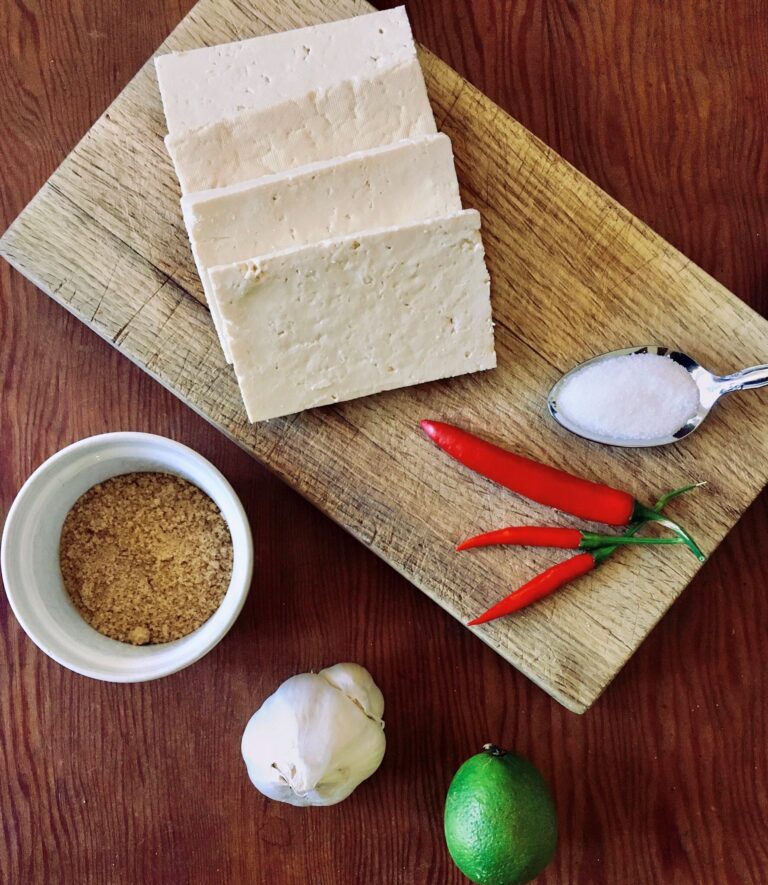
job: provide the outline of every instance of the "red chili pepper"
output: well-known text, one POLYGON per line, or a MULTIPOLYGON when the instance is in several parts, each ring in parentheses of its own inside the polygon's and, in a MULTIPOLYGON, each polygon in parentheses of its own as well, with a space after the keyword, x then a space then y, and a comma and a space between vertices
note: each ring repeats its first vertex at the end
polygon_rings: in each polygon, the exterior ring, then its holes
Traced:
POLYGON ((585 519, 617 526, 625 526, 635 522, 650 520, 658 521, 681 537, 699 560, 704 561, 705 557, 688 533, 677 524, 661 516, 655 511, 643 505, 627 492, 577 477, 563 471, 512 453, 447 423, 425 420, 419 422, 425 433, 442 449, 465 466, 521 495, 539 503, 585 519))
POLYGON ((493 606, 480 616, 468 622, 468 626, 477 626, 517 611, 543 598, 571 581, 588 573, 594 569, 599 560, 599 553, 582 553, 549 568, 493 606))
POLYGON ((518 527, 514 526, 488 532, 469 538, 456 547, 457 552, 474 548, 498 545, 509 545, 591 550, 611 546, 632 544, 639 545, 675 545, 684 543, 680 537, 668 538, 640 537, 621 535, 608 535, 581 531, 576 529, 553 527, 518 527))
POLYGON ((565 472, 510 452, 447 423, 424 420, 420 422, 422 428, 437 445, 465 466, 527 498, 581 518, 619 526, 628 524, 632 519, 636 501, 629 493, 574 476, 565 472))
MULTIPOLYGON (((637 521, 621 535, 615 538, 616 544, 609 546, 602 546, 590 553, 581 554, 554 566, 539 575, 518 589, 480 616, 469 622, 467 626, 476 626, 517 611, 555 591, 570 581, 587 573, 610 557, 617 549, 618 543, 626 543, 626 539, 632 539, 645 523, 637 521)), ((676 489, 662 496, 651 511, 659 514, 669 501, 698 487, 704 483, 698 483, 676 489)), ((665 539, 675 543, 683 539, 665 539)), ((574 531, 566 529, 561 531, 574 531)))

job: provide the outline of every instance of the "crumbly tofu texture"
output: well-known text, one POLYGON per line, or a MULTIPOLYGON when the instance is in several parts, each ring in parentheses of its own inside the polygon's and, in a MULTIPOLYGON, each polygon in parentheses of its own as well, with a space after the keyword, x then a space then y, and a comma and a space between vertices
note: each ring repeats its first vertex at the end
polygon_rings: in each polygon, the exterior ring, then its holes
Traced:
POLYGON ((480 219, 478 212, 469 209, 446 218, 374 231, 210 270, 213 295, 220 309, 249 419, 256 422, 323 405, 442 378, 493 368, 496 364, 488 278, 479 231, 480 219))
POLYGON ((355 77, 322 89, 315 88, 299 96, 265 108, 244 111, 231 118, 166 137, 166 144, 184 194, 220 187, 413 137, 436 133, 436 127, 419 63, 415 58, 369 78, 355 77))
POLYGON ((192 194, 182 199, 182 207, 197 267, 226 358, 231 362, 231 350, 215 300, 212 296, 208 268, 374 228, 404 224, 458 212, 461 204, 449 137, 441 134, 409 140, 221 189, 192 194))
POLYGON ((345 20, 253 38, 247 40, 159 56, 155 62, 169 133, 173 135, 231 117, 243 111, 260 109, 305 95, 313 89, 324 88, 354 76, 370 77, 382 71, 415 58, 416 50, 405 9, 399 7, 345 20))

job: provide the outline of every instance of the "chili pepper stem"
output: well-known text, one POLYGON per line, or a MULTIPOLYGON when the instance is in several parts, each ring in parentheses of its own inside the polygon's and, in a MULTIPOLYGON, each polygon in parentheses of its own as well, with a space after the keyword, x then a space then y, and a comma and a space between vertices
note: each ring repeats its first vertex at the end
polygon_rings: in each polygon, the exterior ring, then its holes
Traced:
POLYGON ((591 551, 595 561, 595 567, 599 566, 615 552, 618 546, 613 547, 602 547, 591 551))
POLYGON ((641 545, 658 546, 687 544, 684 538, 677 536, 672 538, 640 537, 632 535, 605 535, 583 532, 582 539, 578 549, 594 551, 608 547, 612 547, 628 545, 641 545))
POLYGON ((701 487, 707 484, 705 480, 699 482, 680 487, 669 492, 662 496, 656 503, 652 509, 657 512, 661 512, 671 500, 683 494, 701 487))
POLYGON ((691 551, 696 558, 701 562, 705 561, 706 557, 691 536, 684 528, 674 521, 663 515, 655 508, 649 508, 636 502, 633 514, 633 522, 645 522, 649 521, 656 522, 667 528, 681 538, 691 551))
MULTIPOLYGON (((706 485, 706 482, 698 482, 671 491, 660 497, 651 509, 651 513, 659 515, 668 503, 676 497, 706 485)), ((618 549, 618 545, 610 547, 608 546, 596 549, 593 553, 595 560, 595 566, 600 565, 618 549)), ((642 519, 635 522, 619 537, 628 538, 632 537, 644 527, 646 521, 642 519)), ((684 543, 683 539, 679 537, 675 540, 679 540, 684 543)))

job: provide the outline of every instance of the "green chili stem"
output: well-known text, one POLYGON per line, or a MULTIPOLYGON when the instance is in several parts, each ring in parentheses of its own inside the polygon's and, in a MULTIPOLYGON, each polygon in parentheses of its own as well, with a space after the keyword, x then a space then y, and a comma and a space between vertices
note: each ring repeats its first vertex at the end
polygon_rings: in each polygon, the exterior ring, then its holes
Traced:
MULTIPOLYGON (((640 518, 633 521, 627 529, 618 537, 627 538, 633 537, 649 521, 660 521, 666 519, 661 516, 661 512, 671 499, 707 484, 704 481, 675 489, 662 496, 651 509, 636 504, 635 512, 641 511, 640 518)), ((678 537, 674 539, 686 544, 702 562, 705 558, 695 543, 685 531, 670 520, 666 520, 676 527, 675 532, 678 537)), ((618 545, 612 546, 600 547, 592 552, 596 565, 600 564, 608 558, 618 549, 618 545)))
POLYGON ((684 539, 678 536, 670 538, 646 537, 638 537, 626 534, 618 535, 605 535, 587 532, 582 532, 582 538, 578 549, 587 550, 595 550, 607 547, 630 545, 678 545, 686 543, 684 539))
POLYGON ((691 536, 684 528, 674 521, 664 516, 654 508, 648 508, 636 502, 634 513, 635 520, 649 521, 656 522, 667 528, 683 540, 697 559, 702 562, 706 560, 706 557, 691 536))
POLYGON ((701 481, 696 483, 687 485, 673 490, 665 494, 657 501, 652 509, 660 514, 671 500, 681 495, 706 485, 706 481, 701 481))

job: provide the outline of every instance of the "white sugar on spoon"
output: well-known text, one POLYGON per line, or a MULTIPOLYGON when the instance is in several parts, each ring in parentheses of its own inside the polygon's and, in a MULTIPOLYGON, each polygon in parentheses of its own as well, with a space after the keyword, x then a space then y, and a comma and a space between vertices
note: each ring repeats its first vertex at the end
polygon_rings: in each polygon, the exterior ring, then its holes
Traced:
POLYGON ((628 447, 642 447, 663 445, 679 441, 698 427, 721 396, 734 391, 756 388, 768 384, 768 365, 755 366, 728 376, 714 376, 686 354, 657 345, 622 349, 599 356, 578 366, 569 372, 552 388, 547 401, 550 414, 564 427, 575 434, 605 444, 628 447))
POLYGON ((672 435, 696 413, 699 403, 699 392, 695 382, 683 366, 667 357, 649 353, 636 353, 607 357, 583 366, 569 375, 561 387, 557 398, 558 414, 570 423, 579 427, 588 433, 619 440, 638 439, 654 440, 672 435))

